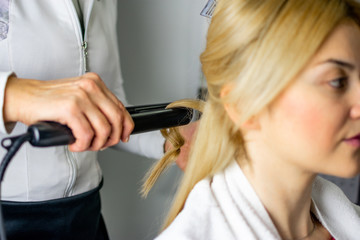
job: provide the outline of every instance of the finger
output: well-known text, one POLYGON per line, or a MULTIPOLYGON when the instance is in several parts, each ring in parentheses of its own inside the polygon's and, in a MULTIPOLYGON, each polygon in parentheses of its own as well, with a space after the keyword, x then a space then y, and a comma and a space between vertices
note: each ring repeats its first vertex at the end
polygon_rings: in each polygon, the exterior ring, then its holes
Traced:
POLYGON ((134 126, 134 123, 130 115, 124 107, 119 107, 110 103, 99 107, 112 125, 112 131, 110 136, 107 142, 104 147, 108 147, 117 144, 120 140, 124 142, 128 142, 129 140, 130 135, 133 130, 134 126))
POLYGON ((72 130, 76 141, 71 147, 70 145, 70 150, 75 151, 83 151, 87 150, 94 151, 100 150, 108 140, 109 136, 111 132, 111 126, 107 119, 97 106, 91 100, 86 94, 82 93, 78 100, 73 103, 74 107, 72 107, 73 110, 69 111, 69 116, 66 121, 66 123, 72 130))
POLYGON ((83 80, 80 86, 88 92, 90 98, 98 107, 103 114, 104 114, 111 126, 111 133, 106 143, 103 147, 111 146, 117 144, 120 140, 124 141, 128 141, 130 133, 131 133, 134 127, 134 124, 129 114, 124 106, 116 97, 105 85, 98 75, 92 73, 85 75, 92 81, 83 80))
MULTIPOLYGON (((121 101, 117 99, 115 95, 110 92, 108 92, 107 96, 112 100, 121 111, 121 121, 117 122, 114 123, 116 124, 120 124, 119 126, 121 130, 120 135, 116 135, 116 141, 112 142, 109 142, 109 147, 118 143, 120 139, 124 142, 128 142, 130 137, 130 135, 134 128, 134 123, 132 118, 121 101)), ((111 111, 110 111, 105 115, 110 116, 108 115, 109 113, 111 118, 111 111)))
POLYGON ((112 127, 112 131, 107 142, 104 147, 108 147, 117 144, 121 140, 125 142, 129 141, 129 136, 132 131, 134 127, 133 121, 130 115, 127 111, 123 104, 106 88, 101 94, 95 94, 91 96, 93 101, 97 103, 99 108, 107 118, 112 127))
POLYGON ((128 112, 129 111, 125 111, 125 118, 123 120, 123 129, 121 139, 124 142, 128 142, 130 137, 130 135, 133 130, 135 125, 133 120, 128 112))
MULTIPOLYGON (((100 109, 99 109, 97 100, 96 98, 94 102, 94 91, 88 92, 82 90, 72 94, 77 96, 76 103, 78 107, 78 111, 83 113, 88 122, 88 123, 93 131, 94 135, 91 143, 87 150, 95 151, 100 150, 107 141, 112 130, 111 125, 100 109)), ((96 95, 103 95, 99 91, 96 95)))
POLYGON ((127 113, 126 110, 113 103, 110 99, 103 95, 97 95, 92 97, 92 101, 96 102, 98 108, 107 120, 111 127, 111 131, 109 134, 107 141, 104 145, 103 148, 117 144, 121 139, 123 128, 123 123, 127 113))
POLYGON ((95 151, 97 151, 103 148, 106 143, 111 135, 113 129, 110 123, 103 113, 99 110, 97 106, 93 105, 89 107, 86 109, 85 114, 94 132, 94 137, 92 141, 91 145, 88 150, 95 151))
POLYGON ((74 143, 69 146, 69 150, 75 152, 79 152, 87 150, 90 146, 92 142, 92 140, 94 136, 94 132, 91 126, 86 118, 82 113, 80 113, 72 115, 70 120, 64 123, 65 124, 71 129, 75 139, 76 139, 74 143))
POLYGON ((103 116, 100 120, 98 114, 94 115, 95 111, 89 109, 88 113, 95 130, 95 134, 99 133, 100 138, 95 140, 91 149, 94 150, 98 148, 98 144, 102 143, 104 144, 100 148, 104 148, 107 142, 114 144, 120 141, 121 134, 122 128, 121 123, 123 112, 122 114, 123 109, 119 108, 116 102, 108 97, 108 94, 106 94, 107 89, 98 75, 94 73, 88 73, 82 76, 84 77, 78 81, 78 85, 86 92, 91 102, 93 103, 103 116), (98 124, 104 124, 105 120, 107 123, 105 128, 97 130, 98 128, 98 124), (109 134, 108 135, 104 142, 103 138, 105 134, 109 134))

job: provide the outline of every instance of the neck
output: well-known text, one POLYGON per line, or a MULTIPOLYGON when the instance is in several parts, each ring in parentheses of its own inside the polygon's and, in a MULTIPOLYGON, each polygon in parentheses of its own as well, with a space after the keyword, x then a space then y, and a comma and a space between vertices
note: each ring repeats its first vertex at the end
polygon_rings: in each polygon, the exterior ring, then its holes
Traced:
POLYGON ((298 239, 305 236, 312 231, 314 224, 311 219, 310 211, 311 205, 311 199, 312 183, 315 177, 315 174, 305 171, 299 167, 293 165, 287 161, 282 161, 281 159, 271 158, 269 154, 264 154, 264 158, 258 154, 252 156, 250 150, 251 164, 241 165, 244 173, 258 195, 269 214, 276 228, 283 239, 298 239))

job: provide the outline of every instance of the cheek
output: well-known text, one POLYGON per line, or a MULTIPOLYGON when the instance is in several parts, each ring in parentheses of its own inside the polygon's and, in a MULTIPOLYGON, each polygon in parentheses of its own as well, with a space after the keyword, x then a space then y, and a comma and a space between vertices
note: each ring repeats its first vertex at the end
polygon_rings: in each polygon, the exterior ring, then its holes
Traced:
POLYGON ((329 150, 333 147, 336 134, 341 126, 343 122, 341 119, 339 111, 335 111, 334 106, 325 102, 323 102, 319 99, 294 95, 293 96, 284 98, 279 104, 279 113, 277 116, 278 120, 282 119, 281 121, 284 128, 286 129, 291 140, 300 147, 304 148, 312 149, 316 151, 329 150), (299 99, 303 99, 300 102, 299 99))
POLYGON ((297 133, 303 134, 312 139, 315 139, 319 137, 318 131, 323 128, 326 124, 321 110, 314 106, 310 106, 314 104, 309 104, 305 102, 299 104, 299 101, 295 102, 289 101, 284 104, 283 110, 283 114, 288 123, 291 130, 297 133))

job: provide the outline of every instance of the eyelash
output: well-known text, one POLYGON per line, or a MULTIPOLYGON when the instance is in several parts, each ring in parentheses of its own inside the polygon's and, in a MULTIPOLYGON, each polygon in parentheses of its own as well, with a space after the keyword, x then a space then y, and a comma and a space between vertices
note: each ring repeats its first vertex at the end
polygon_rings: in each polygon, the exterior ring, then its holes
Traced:
POLYGON ((338 78, 330 81, 329 84, 331 87, 337 90, 341 91, 345 90, 348 84, 348 78, 346 77, 340 77, 342 78, 338 78))

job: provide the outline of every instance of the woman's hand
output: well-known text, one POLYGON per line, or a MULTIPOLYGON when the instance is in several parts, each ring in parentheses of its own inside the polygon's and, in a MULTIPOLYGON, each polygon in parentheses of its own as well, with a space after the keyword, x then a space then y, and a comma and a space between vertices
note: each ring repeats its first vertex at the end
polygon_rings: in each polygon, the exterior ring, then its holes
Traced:
POLYGON ((121 102, 111 92, 97 74, 93 73, 87 73, 82 76, 65 79, 47 81, 43 81, 28 79, 20 79, 13 76, 9 78, 6 86, 4 102, 4 122, 13 122, 20 121, 27 125, 33 124, 39 121, 55 121, 68 126, 72 131, 76 141, 68 147, 72 151, 83 151, 87 150, 96 151, 117 144, 120 140, 127 142, 130 134, 134 128, 134 124, 129 114, 121 102))

